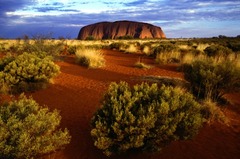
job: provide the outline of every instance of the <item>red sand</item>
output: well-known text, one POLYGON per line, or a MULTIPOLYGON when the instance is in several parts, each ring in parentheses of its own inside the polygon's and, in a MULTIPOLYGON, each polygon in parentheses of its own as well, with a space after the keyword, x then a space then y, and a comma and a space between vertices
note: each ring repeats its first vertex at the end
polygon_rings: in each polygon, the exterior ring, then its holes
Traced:
MULTIPOLYGON (((90 134, 90 121, 95 111, 99 108, 101 99, 109 84, 114 81, 126 81, 132 84, 141 82, 140 77, 146 75, 166 76, 183 78, 182 73, 176 71, 175 65, 161 66, 155 64, 153 59, 147 58, 143 58, 142 62, 155 66, 148 70, 139 69, 134 67, 134 65, 139 59, 140 55, 126 54, 115 51, 104 50, 104 53, 106 61, 106 67, 99 69, 90 69, 77 65, 74 58, 69 56, 65 58, 64 62, 58 62, 61 68, 61 73, 55 80, 55 84, 46 89, 32 93, 33 98, 38 102, 47 106, 52 109, 59 109, 62 117, 61 127, 69 129, 72 137, 71 143, 63 150, 47 155, 42 158, 49 159, 101 159, 108 158, 101 153, 93 144, 90 134)), ((225 108, 225 113, 230 120, 229 126, 223 125, 218 123, 214 123, 210 125, 206 125, 202 128, 197 136, 193 140, 173 142, 158 153, 152 154, 138 152, 138 153, 129 152, 120 156, 109 157, 115 159, 146 159, 144 158, 153 159, 204 159, 236 159, 240 157, 240 122, 239 118, 240 112, 240 94, 232 94, 228 96, 234 104, 225 108)))

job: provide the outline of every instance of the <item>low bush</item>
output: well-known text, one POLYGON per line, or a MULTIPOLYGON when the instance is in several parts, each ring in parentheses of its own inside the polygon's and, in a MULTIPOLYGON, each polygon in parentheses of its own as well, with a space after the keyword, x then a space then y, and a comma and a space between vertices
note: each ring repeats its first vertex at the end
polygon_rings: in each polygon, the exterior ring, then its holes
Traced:
POLYGON ((227 60, 222 62, 217 63, 211 58, 206 58, 208 59, 194 61, 193 63, 189 64, 184 64, 182 68, 183 68, 184 74, 185 79, 190 82, 191 88, 193 92, 198 98, 203 99, 210 99, 214 101, 216 101, 220 100, 222 96, 226 93, 233 91, 239 88, 240 78, 240 69, 237 65, 235 61, 231 61, 227 60))
POLYGON ((0 58, 0 71, 3 71, 6 65, 13 61, 15 58, 13 55, 9 54, 7 54, 4 58, 0 58))
POLYGON ((156 57, 155 61, 160 64, 175 63, 180 63, 182 58, 182 54, 179 52, 169 52, 167 53, 160 53, 156 55, 156 57))
POLYGON ((175 140, 184 140, 189 139, 196 135, 203 122, 200 112, 201 109, 199 104, 195 101, 193 96, 182 89, 177 87, 165 86, 158 87, 157 83, 150 85, 146 83, 142 83, 141 85, 136 85, 132 88, 125 82, 120 82, 119 84, 115 83, 111 83, 108 90, 104 96, 103 102, 101 107, 95 114, 92 119, 92 126, 91 135, 94 141, 94 145, 108 156, 115 154, 124 152, 128 150, 135 150, 158 151, 171 142, 175 140))
POLYGON ((109 45, 109 49, 113 49, 120 50, 120 48, 124 47, 126 45, 122 42, 114 42, 109 45))
POLYGON ((219 45, 211 45, 204 49, 204 52, 210 57, 219 57, 223 56, 221 57, 226 57, 233 52, 232 51, 232 50, 226 47, 219 45))
POLYGON ((77 46, 70 46, 67 48, 67 52, 71 55, 75 55, 77 50, 77 46))
POLYGON ((1 42, 1 39, 0 41, 0 53, 5 52, 6 48, 5 47, 5 43, 1 42))
POLYGON ((152 76, 142 76, 141 80, 142 79, 144 81, 153 83, 157 83, 159 85, 171 86, 176 87, 180 87, 188 89, 189 87, 189 83, 185 80, 181 78, 172 77, 166 76, 154 76, 150 75, 152 76))
POLYGON ((57 110, 51 111, 46 107, 42 107, 31 98, 27 99, 24 95, 21 95, 18 100, 13 101, 9 103, 6 103, 0 106, 0 158, 9 159, 31 158, 35 157, 55 151, 70 143, 71 138, 67 129, 62 130, 58 128, 60 124, 61 117, 57 110))
POLYGON ((176 52, 178 49, 178 47, 173 44, 169 43, 162 43, 164 44, 160 44, 154 47, 153 50, 152 54, 155 58, 158 54, 162 54, 176 52))
POLYGON ((5 84, 16 93, 21 92, 26 90, 26 91, 30 88, 35 84, 38 85, 42 83, 45 84, 45 83, 49 83, 51 79, 58 75, 60 71, 59 66, 58 66, 48 58, 47 57, 42 59, 34 55, 26 53, 24 53, 14 58, 16 59, 12 60, 7 60, 9 63, 4 64, 4 68, 0 73, 0 78, 1 82, 5 84), (18 88, 22 88, 19 91, 18 88))
POLYGON ((156 62, 161 64, 172 63, 179 63, 181 60, 182 56, 181 52, 180 52, 178 47, 171 43, 162 43, 164 44, 160 44, 156 46, 152 49, 153 51, 151 55, 152 55, 156 58, 156 62))
POLYGON ((77 63, 78 63, 83 66, 87 66, 89 68, 97 68, 104 67, 105 65, 105 60, 103 55, 99 50, 93 49, 78 49, 76 53, 77 59, 77 63))
POLYGON ((141 47, 144 47, 142 48, 142 52, 147 55, 150 55, 151 51, 151 46, 148 46, 146 45, 141 47))
POLYGON ((137 43, 132 43, 128 45, 125 46, 127 47, 121 50, 122 51, 123 51, 127 53, 138 53, 139 51, 139 47, 138 49, 139 45, 138 47, 137 43))
POLYGON ((236 53, 238 53, 239 55, 240 51, 240 44, 237 40, 236 42, 228 42, 227 47, 229 48, 236 53))

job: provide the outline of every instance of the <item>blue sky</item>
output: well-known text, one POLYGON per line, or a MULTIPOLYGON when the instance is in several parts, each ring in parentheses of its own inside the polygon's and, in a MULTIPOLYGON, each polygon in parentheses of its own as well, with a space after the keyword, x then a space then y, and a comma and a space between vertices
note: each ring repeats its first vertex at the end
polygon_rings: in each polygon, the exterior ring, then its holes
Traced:
POLYGON ((220 35, 235 36, 240 35, 240 0, 113 0, 109 1, 105 0, 0 0, 0 37, 7 38, 16 38, 25 35, 33 36, 39 34, 52 34, 53 37, 57 38, 61 36, 68 38, 76 38, 81 27, 90 24, 103 21, 129 20, 150 23, 161 27, 165 33, 167 37, 171 38, 190 37, 211 37, 220 35))

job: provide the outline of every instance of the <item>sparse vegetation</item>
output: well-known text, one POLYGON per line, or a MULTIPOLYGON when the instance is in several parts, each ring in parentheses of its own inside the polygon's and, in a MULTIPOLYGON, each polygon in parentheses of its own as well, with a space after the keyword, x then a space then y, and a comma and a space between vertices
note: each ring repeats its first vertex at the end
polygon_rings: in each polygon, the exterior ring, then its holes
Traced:
POLYGON ((142 58, 144 57, 139 57, 139 59, 134 65, 135 67, 143 69, 149 69, 153 66, 148 65, 143 62, 142 63, 142 58))
MULTIPOLYGON (((227 37, 220 35, 219 37, 203 39, 132 39, 132 37, 121 37, 117 40, 97 40, 90 37, 86 40, 58 40, 43 36, 36 36, 31 39, 27 37, 15 40, 0 39, 0 102, 13 94, 23 92, 34 91, 45 88, 59 72, 59 67, 53 63, 54 58, 65 57, 61 55, 76 55, 76 61, 81 65, 91 68, 105 67, 105 61, 100 49, 109 49, 116 50, 126 53, 139 54, 131 57, 148 56, 160 64, 175 63, 180 66, 179 71, 183 71, 185 79, 165 76, 156 76, 155 69, 159 71, 157 67, 150 70, 140 70, 134 69, 131 76, 140 80, 158 84, 149 85, 145 83, 132 87, 124 82, 111 84, 103 99, 101 107, 92 118, 92 129, 91 133, 95 146, 101 150, 107 155, 112 155, 132 150, 149 151, 158 151, 170 142, 181 139, 187 139, 194 136, 202 123, 206 121, 212 125, 216 121, 233 126, 232 129, 236 130, 235 123, 232 119, 237 120, 235 116, 228 119, 229 114, 238 109, 234 102, 230 103, 230 108, 225 106, 228 97, 233 97, 229 93, 240 90, 240 39, 227 37), (145 72, 140 76, 136 75, 136 72, 145 72), (193 95, 187 93, 188 88, 193 95), (178 86, 184 87, 186 90, 179 88, 178 86), (7 96, 2 93, 9 93, 7 96)), ((70 136, 67 130, 56 130, 59 125, 60 114, 55 109, 52 113, 46 108, 41 107, 32 113, 28 111, 32 105, 37 105, 33 99, 22 96, 17 100, 0 106, 0 127, 0 158, 34 158, 52 152, 70 142, 70 136), (32 114, 22 120, 22 114, 32 114), (51 146, 46 145, 53 142, 51 146), (50 137, 51 132, 54 137, 50 137)), ((140 59, 136 64, 135 59, 131 58, 130 68, 134 67, 147 69, 152 67, 140 59)), ((126 80, 125 72, 117 72, 116 77, 118 81, 123 79, 119 78, 123 73, 126 80)), ((112 70, 107 68, 108 73, 112 75, 112 70)), ((32 96, 39 95, 38 92, 34 92, 32 96)), ((101 90, 106 84, 101 83, 101 90)), ((79 76, 77 70, 74 75, 79 76)), ((45 89, 42 94, 49 91, 45 89)), ((68 71, 64 67, 64 73, 68 71)), ((97 82, 94 75, 94 82, 97 82)), ((139 82, 137 80, 130 83, 139 82)))
POLYGON ((225 57, 225 58, 232 53, 232 49, 231 51, 229 48, 222 46, 214 45, 210 45, 212 46, 208 46, 205 50, 204 48, 204 52, 210 57, 214 57, 218 58, 221 57, 225 57))
POLYGON ((143 69, 150 69, 151 67, 151 66, 139 61, 135 63, 135 67, 143 69))
POLYGON ((21 54, 25 52, 32 53, 40 57, 51 56, 55 58, 63 52, 65 47, 65 41, 63 40, 54 40, 47 36, 39 35, 40 36, 35 36, 31 39, 27 38, 25 38, 21 40, 16 40, 0 41, 0 45, 1 45, 5 53, 10 53, 21 54))
POLYGON ((37 156, 53 152, 64 147, 65 145, 70 143, 71 138, 67 129, 62 130, 58 128, 60 124, 61 116, 59 115, 59 111, 55 110, 51 112, 47 107, 42 107, 31 98, 27 99, 23 94, 18 99, 0 106, 0 158, 7 159, 35 158, 37 156))
POLYGON ((190 64, 186 64, 183 66, 184 76, 186 80, 190 82, 192 90, 193 93, 199 98, 206 99, 210 99, 214 101, 219 101, 222 97, 223 95, 227 93, 235 90, 239 87, 240 79, 240 69, 236 64, 236 62, 227 60, 222 62, 216 62, 211 58, 206 58, 208 59, 195 61, 194 62, 190 64))
POLYGON ((229 122, 229 120, 225 115, 219 106, 218 103, 214 102, 210 99, 206 99, 202 101, 202 113, 205 119, 207 119, 207 121, 210 125, 211 124, 215 121, 217 121, 223 123, 227 125, 229 122))
POLYGON ((184 140, 189 139, 196 135, 203 122, 200 112, 201 108, 199 104, 195 101, 193 96, 182 89, 164 86, 158 87, 157 84, 148 85, 147 83, 143 83, 140 85, 136 85, 132 88, 125 82, 112 83, 105 95, 101 108, 97 111, 92 120, 92 127, 91 134, 93 138, 95 146, 104 152, 108 156, 113 154, 125 152, 129 150, 136 149, 154 151, 158 151, 169 143, 175 140, 184 140))
POLYGON ((127 47, 121 50, 125 52, 128 53, 138 53, 138 49, 139 51, 137 44, 130 44, 126 46, 127 47))
POLYGON ((181 59, 181 57, 182 57, 180 52, 167 52, 165 53, 160 53, 156 55, 156 62, 160 64, 175 63, 180 63, 181 59))

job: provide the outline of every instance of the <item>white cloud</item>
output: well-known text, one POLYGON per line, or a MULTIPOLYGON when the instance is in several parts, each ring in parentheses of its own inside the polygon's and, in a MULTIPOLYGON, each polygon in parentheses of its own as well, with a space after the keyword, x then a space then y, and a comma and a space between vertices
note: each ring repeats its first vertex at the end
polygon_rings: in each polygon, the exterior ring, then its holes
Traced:
POLYGON ((46 30, 50 29, 58 30, 60 34, 64 34, 66 28, 70 30, 74 30, 75 35, 81 27, 85 25, 102 21, 130 20, 148 22, 159 26, 166 30, 168 35, 178 37, 179 35, 183 36, 197 36, 196 28, 199 27, 207 32, 209 24, 218 24, 213 27, 217 30, 220 29, 225 30, 220 27, 223 26, 227 26, 232 29, 226 30, 226 34, 230 32, 235 32, 239 35, 240 17, 240 0, 213 0, 209 1, 205 0, 177 0, 173 1, 163 0, 85 0, 8 0, 4 1, 0 0, 0 28, 7 30, 9 25, 18 32, 20 27, 21 28, 28 31, 46 30), (231 23, 228 21, 235 21, 236 23, 231 23), (11 5, 9 5, 9 1, 11 1, 11 5), (52 28, 48 26, 55 26, 52 28), (212 22, 207 24, 206 22, 212 22), (45 28, 43 30, 43 24, 45 28))

